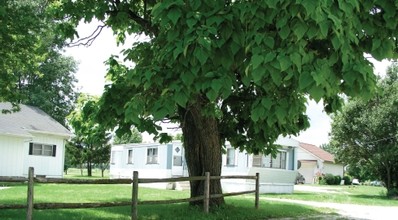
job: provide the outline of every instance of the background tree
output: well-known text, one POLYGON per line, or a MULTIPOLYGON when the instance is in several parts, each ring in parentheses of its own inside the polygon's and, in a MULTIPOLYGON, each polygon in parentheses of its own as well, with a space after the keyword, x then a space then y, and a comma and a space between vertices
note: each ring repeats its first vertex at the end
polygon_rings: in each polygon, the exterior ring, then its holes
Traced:
POLYGON ((342 112, 337 113, 333 119, 331 137, 331 142, 339 160, 349 165, 351 174, 353 175, 352 171, 356 171, 355 175, 363 178, 367 177, 380 179, 384 182, 390 195, 398 195, 398 96, 398 64, 394 64, 388 68, 387 75, 384 79, 379 80, 379 91, 372 99, 365 101, 358 99, 350 99, 342 112))
MULTIPOLYGON (((199 1, 185 0, 153 0, 131 1, 108 0, 93 3, 81 0, 66 0, 59 3, 58 17, 67 18, 75 25, 82 19, 88 22, 96 17, 112 28, 119 43, 123 43, 128 34, 144 34, 149 38, 145 41, 136 43, 130 48, 123 51, 124 59, 135 63, 133 67, 125 66, 115 57, 109 58, 108 78, 113 82, 107 86, 101 101, 100 122, 107 127, 118 127, 120 131, 129 132, 133 124, 140 132, 145 131, 156 135, 162 141, 170 141, 171 137, 162 132, 158 123, 166 119, 179 123, 183 131, 185 152, 189 174, 193 176, 203 175, 207 171, 216 176, 221 174, 222 145, 227 139, 234 147, 253 153, 275 153, 277 149, 273 144, 279 135, 297 134, 309 126, 305 103, 307 99, 324 100, 326 112, 330 112, 339 108, 342 103, 341 94, 369 97, 374 90, 375 80, 371 64, 364 56, 364 52, 378 59, 395 57, 398 19, 397 2, 390 0, 379 0, 363 2, 351 1, 301 1, 279 0, 242 1, 212 0, 199 1)), ((191 196, 203 195, 203 181, 191 182, 191 196)), ((220 181, 213 180, 209 191, 215 194, 222 193, 220 181)), ((224 203, 223 198, 212 198, 209 204, 216 205, 224 203)))
MULTIPOLYGON (((18 89, 23 81, 28 76, 40 76, 39 68, 40 64, 44 63, 53 57, 51 52, 59 50, 64 44, 62 39, 55 32, 55 24, 53 19, 49 16, 48 12, 49 6, 48 1, 44 0, 35 0, 33 1, 19 0, 0 1, 0 43, 2 46, 0 50, 0 69, 1 73, 0 78, 0 100, 14 103, 18 103, 27 98, 22 91, 18 89), (49 54, 51 58, 48 58, 49 54)), ((61 22, 56 23, 61 25, 61 22)))
POLYGON ((88 176, 92 176, 92 170, 95 165, 100 165, 103 176, 104 164, 109 164, 110 154, 110 145, 109 143, 111 135, 103 126, 97 123, 94 119, 99 107, 98 104, 98 97, 90 96, 91 95, 81 94, 78 99, 76 108, 68 117, 68 123, 72 126, 75 136, 67 149, 71 150, 71 155, 75 157, 75 161, 78 163, 84 162, 86 166, 88 176))
MULTIPOLYGON (((48 14, 49 6, 47 0, 33 0, 35 1, 18 0, 0 1, 0 42, 2 46, 0 50, 0 73, 0 101, 12 102, 14 104, 21 103, 35 106, 40 108, 62 124, 65 125, 65 119, 72 109, 73 104, 76 100, 75 85, 76 81, 74 74, 76 70, 76 63, 71 57, 67 57, 61 54, 61 49, 64 45, 64 40, 60 38, 61 35, 57 34, 56 28, 63 23, 57 22, 48 14)), ((16 105, 14 110, 18 109, 16 105)))
POLYGON ((114 138, 114 144, 119 144, 136 143, 141 143, 142 141, 142 135, 138 130, 137 128, 132 128, 130 133, 124 133, 119 137, 117 134, 114 138))
POLYGON ((19 78, 17 92, 23 95, 23 97, 20 101, 20 103, 31 105, 38 107, 44 111, 56 120, 65 126, 66 126, 66 117, 72 110, 77 99, 77 95, 75 85, 77 81, 74 74, 77 68, 76 63, 72 57, 67 57, 56 51, 51 51, 45 60, 38 67, 38 74, 22 74, 19 78))

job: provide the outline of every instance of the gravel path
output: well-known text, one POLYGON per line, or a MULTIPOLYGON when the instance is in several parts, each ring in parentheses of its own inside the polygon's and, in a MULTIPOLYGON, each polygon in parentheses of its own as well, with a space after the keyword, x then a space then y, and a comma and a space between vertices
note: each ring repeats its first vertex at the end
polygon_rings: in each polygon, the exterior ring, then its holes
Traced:
MULTIPOLYGON (((319 207, 335 209, 338 214, 342 217, 346 219, 353 219, 374 220, 398 220, 398 207, 388 206, 373 206, 361 205, 349 204, 329 203, 315 202, 311 201, 293 200, 288 199, 266 198, 261 198, 266 200, 273 201, 285 202, 301 204, 310 206, 315 207, 319 207)), ((331 217, 326 217, 322 219, 328 219, 331 217)))

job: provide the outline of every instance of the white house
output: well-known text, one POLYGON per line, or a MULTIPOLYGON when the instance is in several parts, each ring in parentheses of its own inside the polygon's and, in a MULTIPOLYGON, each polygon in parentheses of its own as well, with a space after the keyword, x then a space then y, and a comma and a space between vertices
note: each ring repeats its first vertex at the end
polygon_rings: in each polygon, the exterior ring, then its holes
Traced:
POLYGON ((303 175, 305 179, 305 183, 311 184, 316 183, 316 180, 319 175, 326 174, 340 175, 339 176, 343 177, 344 173, 344 164, 335 163, 333 155, 314 145, 305 143, 300 143, 299 146, 301 146, 297 150, 297 158, 299 166, 297 171, 302 175, 303 175))
MULTIPOLYGON (((297 172, 296 150, 300 143, 290 138, 281 138, 275 143, 281 146, 275 159, 269 156, 247 154, 246 152, 240 152, 227 144, 226 147, 226 153, 222 158, 223 162, 222 175, 254 175, 258 172, 260 175, 260 191, 263 193, 271 192, 276 193, 292 193, 297 172)), ((188 176, 188 172, 184 156, 184 149, 181 142, 172 142, 174 143, 164 144, 155 143, 149 144, 134 144, 116 145, 112 147, 111 153, 110 178, 131 178, 133 171, 138 171, 141 178, 163 178, 183 176, 188 176)), ((223 190, 227 192, 247 190, 255 189, 253 180, 234 180, 222 180, 223 190)))
MULTIPOLYGON (((63 177, 63 173, 65 152, 65 141, 71 136, 71 132, 44 112, 38 108, 20 104, 21 110, 17 112, 4 114, 0 113, 0 176, 28 176, 28 167, 34 167, 36 175, 58 178, 63 177)), ((0 110, 12 108, 9 103, 0 103, 0 110)))

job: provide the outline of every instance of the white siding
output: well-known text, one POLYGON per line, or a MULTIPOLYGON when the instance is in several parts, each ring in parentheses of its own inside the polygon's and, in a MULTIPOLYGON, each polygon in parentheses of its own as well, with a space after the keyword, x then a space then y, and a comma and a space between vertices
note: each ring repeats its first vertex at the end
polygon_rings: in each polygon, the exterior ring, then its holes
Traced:
POLYGON ((34 171, 35 175, 46 175, 46 177, 56 177, 61 178, 63 177, 64 161, 64 154, 65 150, 64 145, 65 142, 63 138, 51 135, 35 134, 35 136, 30 142, 43 144, 56 145, 56 157, 49 156, 45 156, 29 155, 29 142, 25 142, 23 148, 24 149, 22 154, 24 158, 24 162, 23 175, 27 176, 29 167, 34 167, 34 171))
POLYGON ((338 175, 342 177, 343 177, 344 173, 344 169, 342 164, 325 163, 323 165, 323 171, 325 174, 329 173, 334 175, 338 175))
POLYGON ((24 139, 16 137, 0 135, 0 176, 23 176, 24 150, 23 145, 24 147, 24 139))
POLYGON ((172 176, 171 169, 171 163, 169 168, 168 165, 168 157, 172 157, 171 153, 168 150, 168 144, 156 144, 133 144, 119 145, 113 146, 111 152, 111 158, 113 153, 115 162, 110 164, 110 178, 131 178, 134 171, 139 171, 139 178, 168 178, 172 176), (147 152, 148 148, 157 148, 158 158, 158 162, 153 164, 147 163, 147 152), (133 150, 133 164, 127 164, 128 152, 129 148, 133 150))

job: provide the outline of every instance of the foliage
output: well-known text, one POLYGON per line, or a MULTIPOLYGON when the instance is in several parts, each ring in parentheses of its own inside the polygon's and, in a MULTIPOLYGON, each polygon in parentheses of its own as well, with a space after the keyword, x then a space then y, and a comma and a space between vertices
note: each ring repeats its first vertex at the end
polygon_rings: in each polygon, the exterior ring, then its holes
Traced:
POLYGON ((183 137, 182 133, 177 133, 173 138, 173 140, 176 140, 183 141, 183 137))
POLYGON ((351 185, 352 181, 352 178, 350 176, 346 175, 343 176, 344 184, 345 185, 351 185))
POLYGON ((56 24, 63 23, 61 22, 56 23, 48 14, 48 2, 45 0, 24 1, 16 0, 0 1, 0 43, 2 46, 0 50, 0 70, 1 74, 0 81, 0 101, 12 102, 14 106, 13 110, 18 110, 17 102, 37 106, 55 118, 56 120, 65 125, 65 117, 71 110, 72 104, 75 100, 74 85, 75 79, 73 75, 76 68, 75 62, 70 58, 64 57, 60 52, 60 48, 64 45, 63 41, 55 31, 56 24))
POLYGON ((335 175, 328 173, 324 175, 318 177, 319 179, 319 184, 322 185, 340 185, 342 178, 342 177, 338 175, 335 175))
MULTIPOLYGON (((62 18, 68 17, 70 23, 76 25, 82 19, 88 23, 96 17, 112 28, 119 43, 123 43, 128 34, 145 34, 148 38, 123 51, 124 58, 112 57, 108 60, 108 78, 111 82, 106 88, 100 102, 101 108, 99 119, 106 127, 118 127, 121 132, 128 132, 132 124, 140 131, 148 131, 164 142, 172 139, 161 131, 160 121, 169 120, 180 123, 183 131, 185 152, 190 176, 208 171, 217 176, 221 171, 221 146, 227 139, 234 147, 253 153, 275 154, 278 148, 272 144, 281 135, 297 134, 309 126, 305 103, 308 98, 318 101, 323 99, 327 113, 338 109, 342 103, 341 95, 370 97, 374 90, 376 81, 371 64, 363 55, 367 53, 379 60, 396 57, 396 28, 398 23, 397 2, 389 0, 376 0, 371 2, 345 1, 291 1, 287 0, 265 1, 218 1, 166 0, 117 1, 113 0, 91 2, 80 0, 59 0, 54 6, 56 15, 62 18), (125 65, 119 59, 135 63, 132 67, 125 65)), ((191 183, 191 192, 198 195, 203 187, 191 183)), ((63 32, 74 38, 76 33, 69 29, 63 32)), ((209 189, 220 192, 221 188, 209 189)), ((215 205, 222 203, 220 199, 215 205)))
POLYGON ((142 134, 136 128, 132 128, 130 133, 126 133, 122 134, 119 138, 119 135, 116 135, 113 142, 115 144, 119 144, 136 143, 141 143, 142 141, 142 134))
POLYGON ((76 108, 68 117, 68 123, 72 126, 75 135, 69 143, 66 149, 68 150, 67 156, 71 156, 71 163, 74 165, 78 165, 81 167, 83 163, 85 163, 88 171, 88 177, 92 175, 91 171, 94 165, 97 165, 101 167, 102 171, 107 168, 107 164, 109 164, 110 154, 110 143, 109 145, 110 135, 104 127, 96 122, 94 118, 98 109, 98 97, 90 96, 91 95, 81 94, 78 99, 76 108))
POLYGON ((25 97, 19 101, 22 103, 38 107, 60 123, 66 126, 66 116, 73 110, 77 97, 75 90, 76 79, 74 75, 77 67, 75 62, 72 57, 67 57, 56 51, 50 51, 48 54, 46 59, 38 66, 38 74, 22 74, 19 78, 17 91, 25 97))
POLYGON ((356 99, 350 99, 342 112, 339 112, 333 119, 331 137, 331 142, 337 154, 337 159, 349 165, 350 175, 355 176, 361 175, 372 178, 369 180, 379 179, 386 183, 386 186, 389 192, 398 189, 398 132, 398 71, 397 64, 393 64, 388 70, 385 78, 379 80, 379 91, 373 98, 367 101, 356 99), (355 175, 352 171, 356 171, 355 175))

